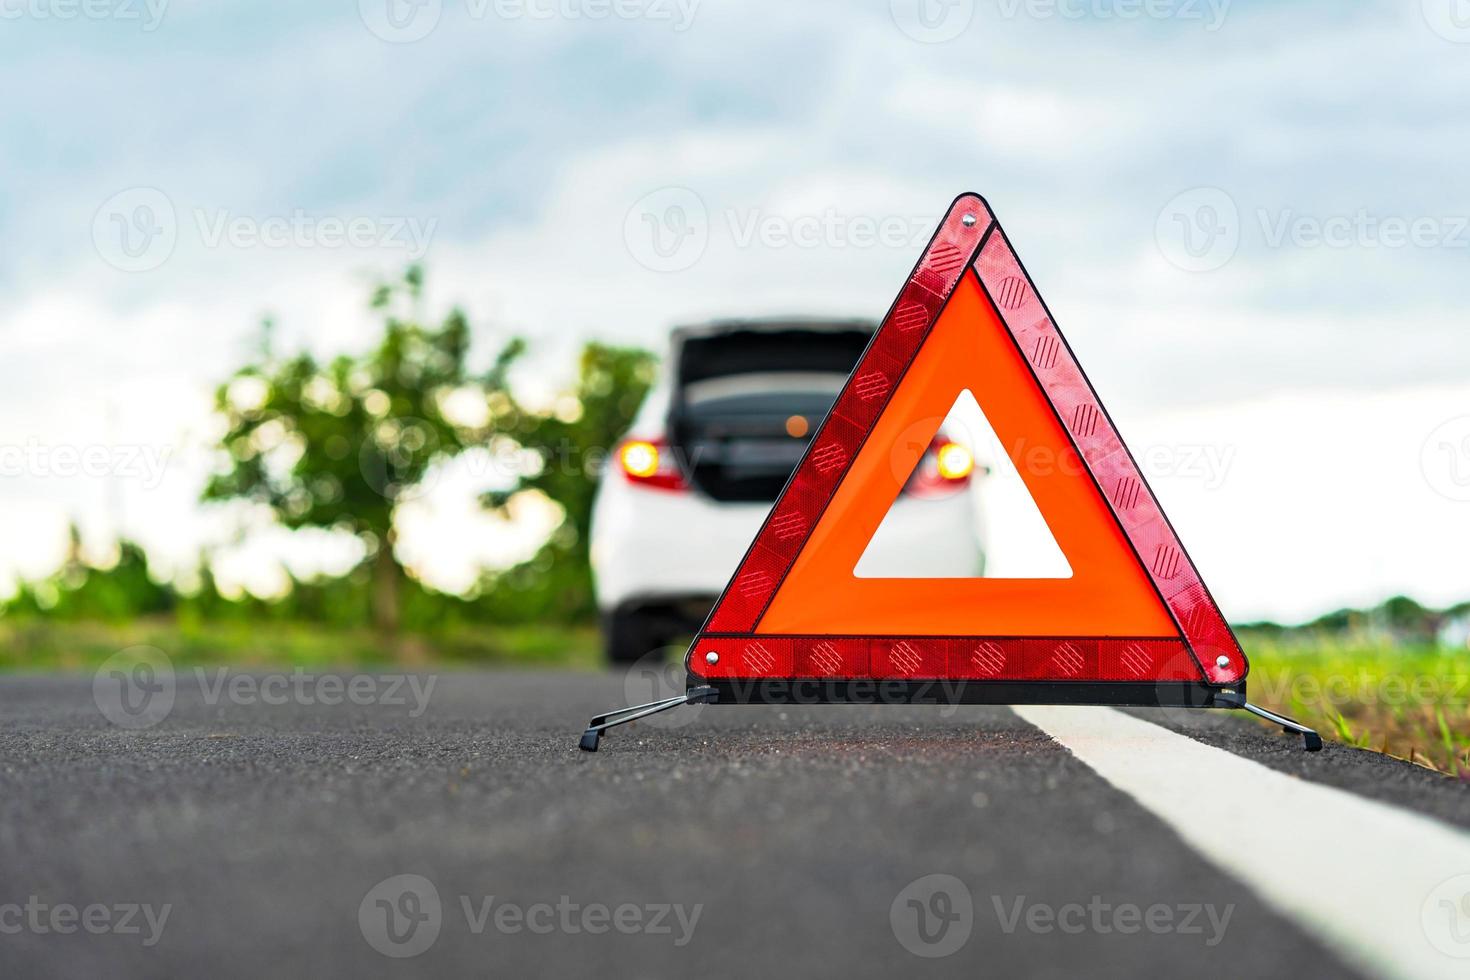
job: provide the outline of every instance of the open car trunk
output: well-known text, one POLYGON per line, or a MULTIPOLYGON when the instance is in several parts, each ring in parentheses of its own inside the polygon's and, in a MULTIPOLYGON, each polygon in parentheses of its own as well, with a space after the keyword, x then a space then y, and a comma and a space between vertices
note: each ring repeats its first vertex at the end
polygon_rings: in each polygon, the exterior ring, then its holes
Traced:
POLYGON ((670 439, 692 485, 715 500, 734 502, 774 502, 873 334, 874 324, 861 321, 781 321, 721 323, 677 330, 674 335, 674 388, 668 430, 670 439))

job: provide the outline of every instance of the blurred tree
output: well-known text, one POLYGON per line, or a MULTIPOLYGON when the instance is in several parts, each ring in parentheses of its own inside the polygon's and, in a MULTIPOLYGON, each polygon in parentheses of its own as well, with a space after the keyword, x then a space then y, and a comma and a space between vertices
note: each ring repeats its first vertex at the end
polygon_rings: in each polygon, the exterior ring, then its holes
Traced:
POLYGON ((514 438, 541 457, 541 467, 508 489, 485 495, 488 504, 501 508, 518 493, 540 491, 564 509, 564 521, 533 559, 494 578, 493 585, 509 587, 516 595, 516 605, 535 616, 582 617, 595 612, 588 550, 592 505, 601 468, 618 439, 625 433, 655 376, 656 358, 646 350, 592 342, 585 346, 580 357, 577 383, 548 412, 522 415, 514 438))
POLYGON ((510 341, 498 353, 490 369, 476 375, 467 365, 471 329, 462 311, 453 309, 438 327, 426 326, 422 312, 422 270, 411 266, 400 281, 381 284, 373 293, 370 307, 384 318, 383 334, 375 349, 362 356, 339 356, 322 365, 306 352, 282 360, 271 350, 271 322, 266 320, 259 360, 242 368, 217 389, 215 410, 226 428, 219 441, 222 465, 204 489, 205 501, 244 500, 267 506, 287 528, 321 528, 351 533, 363 542, 370 567, 373 624, 385 634, 398 630, 405 572, 394 552, 394 507, 422 492, 438 464, 514 425, 521 416, 507 388, 506 372, 524 347, 520 339, 510 341))
POLYGON ((169 586, 156 580, 150 572, 146 555, 141 545, 126 539, 117 540, 115 557, 98 564, 84 557, 80 532, 75 524, 70 524, 67 551, 61 566, 54 575, 40 581, 22 584, 16 596, 6 607, 6 612, 52 616, 59 619, 122 622, 133 618, 170 612, 176 605, 176 595, 169 586))

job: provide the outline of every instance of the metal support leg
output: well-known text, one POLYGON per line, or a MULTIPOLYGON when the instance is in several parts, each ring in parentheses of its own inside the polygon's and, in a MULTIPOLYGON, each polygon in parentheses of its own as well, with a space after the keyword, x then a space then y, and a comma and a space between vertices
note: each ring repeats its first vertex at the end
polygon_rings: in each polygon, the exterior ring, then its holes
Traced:
POLYGON ((688 689, 684 694, 645 704, 618 709, 592 718, 579 743, 579 748, 585 751, 594 752, 598 750, 602 731, 631 722, 687 704, 714 703, 719 695, 712 686, 688 689))
POLYGON ((1285 732, 1303 735, 1305 750, 1311 752, 1320 751, 1323 746, 1323 741, 1317 732, 1291 719, 1287 718, 1248 702, 1243 702, 1241 706, 1250 713, 1267 720, 1280 725, 1285 732))

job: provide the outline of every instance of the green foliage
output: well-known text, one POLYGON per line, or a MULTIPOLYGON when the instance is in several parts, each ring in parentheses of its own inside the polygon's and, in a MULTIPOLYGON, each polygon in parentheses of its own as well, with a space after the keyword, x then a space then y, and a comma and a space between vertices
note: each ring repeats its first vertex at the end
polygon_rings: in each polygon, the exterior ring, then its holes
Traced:
POLYGON ((656 359, 646 350, 590 342, 580 353, 575 383, 547 411, 531 412, 514 399, 506 375, 525 348, 519 339, 503 345, 483 371, 470 368, 470 325, 458 309, 430 327, 422 310, 423 274, 411 267, 400 280, 375 287, 369 306, 382 320, 382 332, 370 351, 321 361, 308 352, 280 357, 273 348, 271 321, 264 323, 259 353, 215 390, 219 465, 201 495, 207 503, 247 502, 267 508, 283 527, 325 529, 353 535, 363 543, 366 559, 343 578, 296 581, 284 598, 225 597, 217 588, 206 556, 202 556, 198 584, 185 591, 151 577, 142 548, 124 540, 116 561, 99 568, 84 561, 76 540, 64 568, 44 581, 26 584, 0 611, 15 620, 122 622, 166 613, 186 632, 217 624, 318 623, 348 631, 372 622, 382 634, 403 630, 443 638, 456 629, 511 624, 587 622, 595 611, 587 546, 597 479, 616 441, 625 432, 654 378, 656 359), (406 576, 393 553, 396 506, 422 491, 437 467, 473 447, 532 449, 541 464, 482 502, 503 510, 517 494, 541 494, 561 507, 564 520, 532 560, 488 575, 469 599, 441 594, 406 576))
POLYGON ((16 615, 47 615, 65 619, 117 623, 139 615, 150 615, 173 610, 177 597, 171 588, 154 580, 149 571, 146 555, 139 545, 125 540, 119 543, 116 560, 109 566, 100 567, 89 564, 82 559, 78 530, 74 527, 70 531, 71 544, 64 565, 54 576, 39 582, 22 584, 18 593, 6 606, 6 612, 16 615))
POLYGON ((1256 636, 1306 644, 1311 644, 1324 637, 1330 638, 1347 634, 1391 640, 1398 643, 1419 644, 1433 643, 1441 627, 1454 618, 1470 613, 1470 601, 1440 611, 1425 607, 1410 597, 1394 596, 1373 607, 1364 609, 1340 609, 1327 613, 1299 626, 1285 626, 1271 622, 1240 623, 1236 629, 1256 636))
POLYGON ((506 385, 506 372, 524 347, 515 339, 500 350, 489 370, 476 375, 467 365, 471 331, 464 313, 453 309, 438 327, 425 326, 421 310, 422 272, 415 266, 398 282, 378 286, 370 304, 383 318, 383 333, 375 348, 361 356, 341 355, 323 365, 307 352, 280 360, 270 350, 268 326, 261 359, 240 369, 217 390, 215 409, 226 428, 218 444, 224 464, 204 489, 205 501, 245 500, 264 505, 288 528, 324 528, 357 535, 375 565, 374 615, 380 627, 391 630, 398 625, 403 575, 393 550, 394 506, 419 488, 431 468, 513 426, 520 415, 506 385), (485 410, 452 416, 447 407, 455 397, 485 410))
POLYGON ((534 559, 487 581, 487 600, 507 619, 580 618, 595 612, 588 552, 592 508, 599 474, 618 438, 626 431, 655 376, 656 360, 647 350, 588 343, 581 354, 576 387, 558 402, 558 412, 523 416, 516 436, 521 445, 541 455, 540 470, 522 478, 510 489, 486 495, 487 504, 500 507, 518 492, 539 491, 562 506, 565 521, 534 559))

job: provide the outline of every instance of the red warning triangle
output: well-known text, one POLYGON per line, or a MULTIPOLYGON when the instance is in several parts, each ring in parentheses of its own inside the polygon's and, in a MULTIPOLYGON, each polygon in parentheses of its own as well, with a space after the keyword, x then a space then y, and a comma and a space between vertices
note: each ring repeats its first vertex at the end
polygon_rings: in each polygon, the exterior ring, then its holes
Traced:
POLYGON ((957 198, 846 384, 686 657, 692 681, 720 686, 722 700, 766 700, 744 681, 954 681, 965 690, 944 700, 1061 700, 1152 704, 1177 700, 1159 692, 1174 685, 1204 689, 1240 684, 1249 668, 1240 647, 984 200, 973 194, 957 198), (876 578, 855 576, 854 568, 957 396, 972 391, 1072 568, 1070 578, 876 578))

